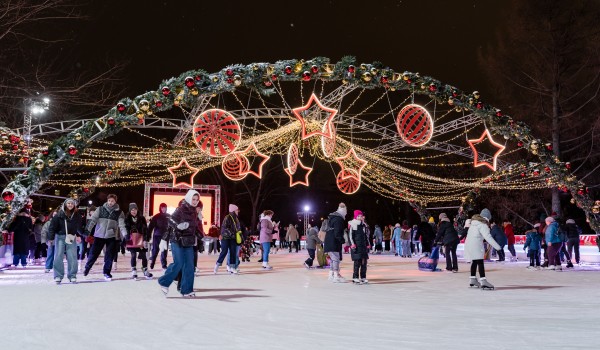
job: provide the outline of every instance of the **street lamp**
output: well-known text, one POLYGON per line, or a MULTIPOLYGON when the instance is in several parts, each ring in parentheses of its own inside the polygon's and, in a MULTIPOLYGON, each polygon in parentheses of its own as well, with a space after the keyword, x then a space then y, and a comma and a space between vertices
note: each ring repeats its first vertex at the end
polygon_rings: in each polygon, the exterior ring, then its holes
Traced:
POLYGON ((303 212, 298 212, 297 214, 298 216, 302 215, 303 216, 303 220, 304 231, 303 231, 306 236, 308 229, 308 228, 310 221, 310 216, 316 214, 315 212, 311 212, 310 210, 310 206, 308 205, 304 205, 303 210, 303 212))
POLYGON ((24 116, 24 120, 23 137, 26 142, 28 149, 32 138, 31 135, 31 127, 32 117, 35 115, 40 115, 44 113, 49 109, 50 103, 50 98, 44 97, 41 101, 30 98, 26 98, 24 101, 25 109, 24 116))

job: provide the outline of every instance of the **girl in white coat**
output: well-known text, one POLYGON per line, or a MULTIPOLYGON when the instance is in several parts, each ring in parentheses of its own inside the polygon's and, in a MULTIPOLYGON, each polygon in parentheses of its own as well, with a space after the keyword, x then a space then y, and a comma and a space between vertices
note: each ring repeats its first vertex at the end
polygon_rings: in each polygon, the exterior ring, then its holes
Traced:
POLYGON ((494 286, 488 282, 485 276, 484 263, 484 247, 483 243, 484 239, 496 249, 500 251, 500 247, 490 234, 489 221, 492 217, 490 211, 487 209, 483 209, 479 215, 475 214, 472 218, 470 226, 468 230, 464 248, 464 256, 467 261, 472 260, 470 280, 470 287, 480 287, 483 289, 494 289, 494 286), (478 281, 476 275, 477 269, 479 269, 480 281, 478 281))

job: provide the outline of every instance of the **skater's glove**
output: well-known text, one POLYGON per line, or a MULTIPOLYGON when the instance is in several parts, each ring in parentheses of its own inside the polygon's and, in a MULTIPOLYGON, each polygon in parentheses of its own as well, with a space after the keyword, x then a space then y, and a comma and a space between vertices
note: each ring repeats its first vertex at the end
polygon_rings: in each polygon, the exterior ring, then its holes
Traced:
POLYGON ((143 241, 143 247, 144 249, 148 249, 148 242, 147 241, 143 241))
POLYGON ((187 222, 183 222, 177 225, 177 229, 182 230, 184 230, 188 228, 189 227, 189 223, 187 222))
POLYGON ((167 241, 165 240, 161 240, 160 244, 159 245, 159 251, 162 252, 167 250, 168 244, 167 246, 167 241))

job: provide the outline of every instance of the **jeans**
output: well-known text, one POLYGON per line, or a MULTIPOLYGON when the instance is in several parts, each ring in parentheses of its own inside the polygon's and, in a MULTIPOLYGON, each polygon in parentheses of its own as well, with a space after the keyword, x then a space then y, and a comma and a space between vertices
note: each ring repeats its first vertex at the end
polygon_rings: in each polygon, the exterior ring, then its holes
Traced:
POLYGON ((118 241, 114 238, 107 238, 109 239, 95 237, 94 242, 91 249, 91 253, 88 255, 88 260, 85 267, 85 271, 89 271, 92 267, 96 261, 105 245, 106 245, 104 260, 103 273, 109 275, 112 269, 113 259, 114 259, 113 254, 117 254, 118 252, 120 241, 118 241))
POLYGON ((328 252, 328 254, 331 260, 330 265, 330 270, 335 272, 339 272, 340 270, 340 255, 342 255, 338 252, 328 252))
POLYGON ((455 244, 450 244, 445 246, 446 271, 447 270, 458 270, 458 265, 456 252, 458 243, 453 243, 455 244))
MULTIPOLYGON (((162 235, 154 235, 153 237, 152 248, 152 253, 151 258, 150 267, 153 268, 159 253, 159 245, 162 239, 162 235)), ((168 245, 168 241, 167 244, 167 248, 164 252, 160 252, 160 260, 162 268, 165 269, 167 268, 167 259, 168 245)))
POLYGON ((16 266, 19 264, 19 260, 24 268, 27 264, 27 254, 14 254, 13 257, 13 265, 16 266))
POLYGON ((401 240, 402 250, 402 256, 410 257, 411 256, 410 241, 411 240, 401 240))
POLYGON ((567 248, 570 256, 572 257, 573 255, 573 247, 575 250, 575 260, 578 265, 580 262, 580 242, 579 238, 569 238, 567 244, 567 248))
POLYGON ((55 245, 53 244, 48 246, 47 254, 47 258, 45 264, 45 269, 48 270, 53 269, 54 257, 55 245))
POLYGON ((236 244, 234 240, 233 243, 235 252, 234 261, 232 264, 231 259, 231 253, 229 256, 229 263, 226 265, 229 266, 230 268, 237 269, 239 266, 240 262, 239 258, 239 254, 241 247, 241 246, 236 244))
POLYGON ((309 258, 304 262, 310 267, 312 267, 314 259, 315 259, 315 253, 316 249, 313 249, 307 248, 308 254, 309 252, 309 258))
POLYGON ((171 247, 173 258, 173 263, 170 264, 165 272, 165 274, 158 279, 158 284, 164 287, 169 287, 181 270, 182 274, 180 284, 181 288, 180 292, 185 295, 193 292, 194 278, 193 253, 193 247, 183 247, 176 242, 172 242, 171 247))
POLYGON ((516 257, 516 253, 515 251, 514 244, 508 244, 508 249, 512 256, 512 257, 516 257))
POLYGON ((395 252, 398 255, 402 255, 402 248, 401 241, 399 240, 394 240, 395 252))
POLYGON ((228 266, 230 266, 235 265, 236 261, 236 247, 237 245, 234 239, 225 239, 221 240, 221 251, 217 261, 217 265, 221 266, 225 258, 230 251, 233 254, 229 254, 229 261, 228 266))
POLYGON ((505 261, 505 256, 504 247, 501 247, 501 249, 497 251, 498 257, 498 261, 505 261))
POLYGON ((66 251, 67 261, 67 278, 70 280, 76 278, 78 268, 77 257, 77 245, 74 241, 70 244, 66 244, 65 241, 66 235, 56 235, 55 242, 55 254, 53 267, 54 269, 54 278, 63 279, 65 273, 64 269, 63 256, 66 251))
POLYGON ((271 243, 269 242, 265 243, 261 243, 262 247, 263 255, 262 254, 263 263, 267 263, 269 258, 269 254, 271 246, 271 243))
POLYGON ((359 275, 361 279, 366 279, 367 261, 366 257, 362 259, 354 261, 353 279, 355 278, 359 278, 359 275))
POLYGON ((420 241, 414 241, 415 247, 415 254, 416 254, 420 253, 421 249, 420 248, 420 241))

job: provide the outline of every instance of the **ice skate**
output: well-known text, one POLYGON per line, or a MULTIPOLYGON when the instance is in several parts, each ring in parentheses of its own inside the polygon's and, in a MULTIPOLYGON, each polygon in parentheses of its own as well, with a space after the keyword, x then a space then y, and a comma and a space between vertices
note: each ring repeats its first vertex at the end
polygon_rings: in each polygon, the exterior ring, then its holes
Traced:
POLYGON ((72 278, 68 280, 71 282, 69 283, 76 284, 77 283, 77 279, 76 278, 72 278))
POLYGON ((192 292, 187 294, 182 294, 182 297, 187 298, 191 298, 195 297, 195 294, 196 293, 192 292))
POLYGON ((166 297, 169 291, 169 287, 165 287, 159 284, 161 290, 165 297, 166 297))
POLYGON ((329 273, 328 280, 332 281, 334 277, 334 272, 330 270, 329 273))
POLYGON ((213 273, 216 275, 218 272, 219 266, 217 263, 214 268, 213 273))
POLYGON ((60 285, 62 281, 61 280, 61 279, 57 277, 55 278, 54 279, 54 280, 57 285, 60 285))
POLYGON ((485 277, 484 277, 480 279, 480 283, 481 283, 480 289, 485 290, 494 290, 494 286, 490 283, 489 283, 485 277))
POLYGON ((357 278, 353 278, 352 280, 353 284, 362 284, 362 283, 361 279, 357 278))
POLYGON ((302 265, 304 265, 306 269, 310 269, 310 267, 305 261, 304 264, 302 265))
POLYGON ((478 281, 476 277, 470 277, 470 280, 469 287, 479 288, 481 285, 479 281, 478 281))
POLYGON ((369 280, 365 278, 361 279, 362 284, 369 284, 369 280))
POLYGON ((112 281, 112 275, 109 273, 105 273, 104 276, 105 281, 112 281))
POLYGON ((263 269, 266 270, 272 270, 273 268, 269 265, 267 264, 269 263, 263 263, 263 269))
POLYGON ((334 276, 332 282, 335 283, 346 283, 346 279, 337 272, 333 274, 335 275, 334 276))
POLYGON ((568 261, 566 267, 567 268, 574 268, 574 266, 571 261, 568 261))
POLYGON ((152 279, 153 275, 153 274, 149 272, 148 268, 143 268, 143 273, 146 279, 152 279))
POLYGON ((49 269, 45 269, 45 273, 48 273, 52 270, 49 269))
POLYGON ((132 279, 135 281, 139 280, 138 279, 137 270, 136 268, 132 268, 132 279))

